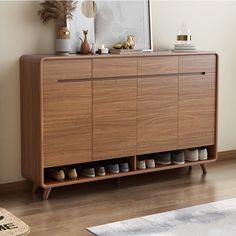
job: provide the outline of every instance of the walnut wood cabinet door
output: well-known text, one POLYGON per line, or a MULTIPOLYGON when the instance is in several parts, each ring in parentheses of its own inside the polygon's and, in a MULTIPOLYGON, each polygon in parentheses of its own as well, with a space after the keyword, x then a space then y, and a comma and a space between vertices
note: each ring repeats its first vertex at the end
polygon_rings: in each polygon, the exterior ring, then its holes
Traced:
POLYGON ((210 145, 214 144, 215 140, 215 116, 216 112, 215 105, 216 105, 215 100, 216 78, 215 73, 198 73, 194 74, 184 74, 179 76, 179 112, 178 135, 178 149, 210 145))
POLYGON ((137 138, 137 153, 140 154, 160 152, 168 150, 173 150, 177 148, 177 112, 178 90, 178 75, 157 75, 155 76, 147 77, 143 76, 138 78, 138 115, 137 138))
POLYGON ((43 144, 44 166, 46 167, 67 165, 72 164, 90 161, 92 160, 92 135, 91 131, 92 107, 92 99, 91 92, 92 86, 90 78, 91 78, 91 64, 90 60, 76 61, 47 61, 44 66, 43 87, 43 144), (74 70, 74 73, 70 72, 74 70))
POLYGON ((132 156, 136 154, 136 126, 137 92, 137 78, 118 78, 98 79, 93 81, 93 160, 110 159, 115 157, 132 156))
POLYGON ((179 59, 179 100, 178 107, 179 105, 178 140, 178 149, 185 148, 203 146, 215 144, 215 136, 216 131, 215 127, 216 117, 216 70, 217 66, 216 55, 196 55, 180 56, 179 59))

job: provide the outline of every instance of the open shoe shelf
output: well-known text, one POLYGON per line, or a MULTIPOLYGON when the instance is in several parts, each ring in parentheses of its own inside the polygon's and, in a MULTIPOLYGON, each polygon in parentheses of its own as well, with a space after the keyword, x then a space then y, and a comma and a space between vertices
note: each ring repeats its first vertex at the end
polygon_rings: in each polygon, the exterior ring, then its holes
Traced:
POLYGON ((176 164, 162 165, 158 165, 157 164, 155 168, 149 168, 142 170, 136 169, 138 170, 131 170, 128 172, 121 172, 116 174, 110 173, 106 173, 106 175, 104 176, 87 177, 79 175, 77 179, 73 180, 67 179, 61 182, 49 179, 46 178, 45 183, 46 187, 57 187, 69 185, 84 183, 91 182, 108 179, 117 178, 134 175, 154 172, 166 170, 171 169, 183 168, 186 167, 200 165, 215 162, 215 159, 208 159, 208 160, 192 162, 186 162, 185 164, 181 164, 177 165, 176 164))
MULTIPOLYGON (((104 176, 86 177, 87 176, 78 175, 77 179, 74 180, 66 179, 65 180, 60 182, 47 178, 45 173, 45 186, 49 187, 50 188, 76 184, 99 181, 107 179, 118 178, 122 177, 148 173, 167 170, 170 169, 184 168, 185 167, 200 165, 205 165, 205 164, 214 162, 216 160, 212 155, 212 150, 215 146, 209 146, 207 147, 209 154, 208 158, 207 160, 191 162, 189 161, 185 161, 185 164, 171 164, 165 165, 157 164, 156 163, 155 168, 137 169, 136 167, 137 161, 139 158, 139 156, 121 158, 117 159, 113 159, 108 161, 99 161, 95 162, 94 161, 95 165, 100 165, 105 166, 105 163, 109 162, 110 163, 128 162, 130 167, 130 169, 128 172, 112 173, 106 171, 106 175, 104 176)), ((87 163, 92 167, 93 166, 91 163, 87 163)), ((86 166, 86 163, 81 164, 86 166)), ((150 159, 152 156, 152 154, 150 154, 150 159)))

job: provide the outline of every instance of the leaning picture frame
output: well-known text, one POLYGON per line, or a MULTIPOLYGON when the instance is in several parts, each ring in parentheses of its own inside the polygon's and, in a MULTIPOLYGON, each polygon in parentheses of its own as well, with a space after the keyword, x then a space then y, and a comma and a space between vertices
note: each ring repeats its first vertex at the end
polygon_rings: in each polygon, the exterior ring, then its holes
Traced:
POLYGON ((96 16, 94 20, 95 43, 96 49, 102 45, 106 47, 111 48, 116 43, 121 43, 125 41, 128 35, 135 35, 135 49, 145 51, 153 51, 152 26, 151 4, 151 0, 131 0, 127 1, 117 0, 106 1, 102 0, 96 0, 98 11, 96 16))

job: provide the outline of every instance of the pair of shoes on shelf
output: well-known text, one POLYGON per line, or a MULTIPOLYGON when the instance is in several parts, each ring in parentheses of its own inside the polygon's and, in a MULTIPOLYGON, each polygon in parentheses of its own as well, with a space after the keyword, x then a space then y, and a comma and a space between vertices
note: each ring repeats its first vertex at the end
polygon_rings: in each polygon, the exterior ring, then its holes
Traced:
POLYGON ((106 170, 111 173, 116 173, 125 172, 129 172, 129 164, 126 162, 122 163, 116 164, 110 164, 106 165, 106 170))
POLYGON ((67 178, 73 180, 75 180, 77 177, 77 173, 75 168, 70 168, 56 169, 52 168, 54 169, 49 169, 47 173, 48 176, 52 179, 58 181, 64 181, 66 177, 67 178))
POLYGON ((77 172, 75 168, 63 168, 63 170, 65 174, 66 177, 72 180, 74 180, 78 177, 77 172))
POLYGON ((109 164, 104 167, 105 166, 89 167, 78 167, 77 170, 78 173, 83 176, 90 177, 100 176, 104 176, 106 175, 106 171, 112 173, 128 172, 129 170, 129 164, 125 162, 126 163, 113 164, 109 164))
POLYGON ((156 154, 154 158, 155 158, 156 165, 157 164, 167 165, 172 163, 175 164, 185 164, 185 161, 189 161, 192 162, 200 160, 200 161, 209 159, 208 158, 208 155, 207 148, 203 147, 204 148, 195 148, 183 150, 178 150, 170 152, 164 152, 156 154))
POLYGON ((78 167, 77 169, 77 173, 83 176, 90 177, 95 177, 95 169, 92 167, 78 167))
POLYGON ((99 176, 104 176, 106 175, 105 168, 102 166, 98 166, 96 167, 78 167, 77 170, 78 174, 79 174, 86 177, 90 177, 92 178, 96 176, 96 175, 99 176))
POLYGON ((106 172, 104 166, 99 166, 95 167, 78 167, 77 170, 78 174, 79 174, 86 177, 94 178, 96 176, 105 176, 106 174, 106 172))
POLYGON ((151 168, 155 168, 155 160, 153 159, 148 159, 144 160, 138 160, 137 163, 137 168, 143 170, 141 169, 151 168))
POLYGON ((185 159, 184 152, 179 150, 175 151, 169 152, 164 152, 156 154, 155 155, 155 160, 156 164, 167 165, 172 164, 170 163, 177 164, 183 164, 185 163, 185 159))
POLYGON ((79 168, 77 169, 78 173, 84 176, 88 177, 92 177, 92 178, 96 176, 96 175, 99 176, 105 176, 106 174, 106 172, 104 166, 95 166, 97 167, 92 168, 94 167, 89 167, 79 168))
POLYGON ((185 160, 191 162, 207 160, 208 159, 208 155, 207 148, 203 147, 201 148, 197 148, 187 149, 184 151, 185 155, 185 160))

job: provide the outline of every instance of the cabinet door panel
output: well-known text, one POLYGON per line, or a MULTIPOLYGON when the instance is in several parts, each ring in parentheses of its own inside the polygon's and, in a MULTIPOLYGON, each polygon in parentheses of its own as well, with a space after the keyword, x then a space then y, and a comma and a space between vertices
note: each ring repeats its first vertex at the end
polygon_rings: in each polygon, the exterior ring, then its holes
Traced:
POLYGON ((177 148, 177 107, 178 85, 178 76, 176 75, 168 76, 142 77, 138 79, 138 117, 137 142, 138 140, 137 149, 137 154, 141 154, 165 151, 168 150, 173 150, 177 148))
POLYGON ((179 115, 178 138, 178 147, 181 148, 196 147, 201 146, 210 145, 214 144, 215 124, 215 80, 216 78, 214 73, 209 73, 204 75, 198 74, 193 75, 189 74, 179 76, 179 115))
POLYGON ((44 74, 48 81, 49 80, 55 80, 53 79, 60 80, 67 80, 86 79, 91 78, 92 75, 91 70, 92 64, 91 59, 75 60, 68 59, 64 60, 46 60, 44 63, 44 74))
POLYGON ((135 155, 136 151, 136 117, 137 79, 135 78, 127 79, 124 78, 120 79, 102 79, 93 81, 93 160, 108 159, 118 157, 135 155))
POLYGON ((104 78, 132 76, 137 76, 137 59, 136 57, 132 57, 130 58, 105 58, 93 59, 93 78, 104 78))
POLYGON ((148 75, 156 75, 171 74, 178 73, 178 57, 176 56, 165 56, 161 57, 142 57, 138 58, 138 75, 143 75, 141 76, 148 75))
POLYGON ((44 81, 43 94, 44 103, 43 104, 43 143, 44 165, 45 167, 65 165, 89 161, 92 161, 91 147, 92 149, 91 120, 91 81, 63 82, 57 82, 45 79, 44 81))
POLYGON ((186 73, 205 72, 212 72, 214 73, 216 69, 216 56, 214 55, 189 55, 187 56, 180 56, 179 59, 179 73, 186 73))

